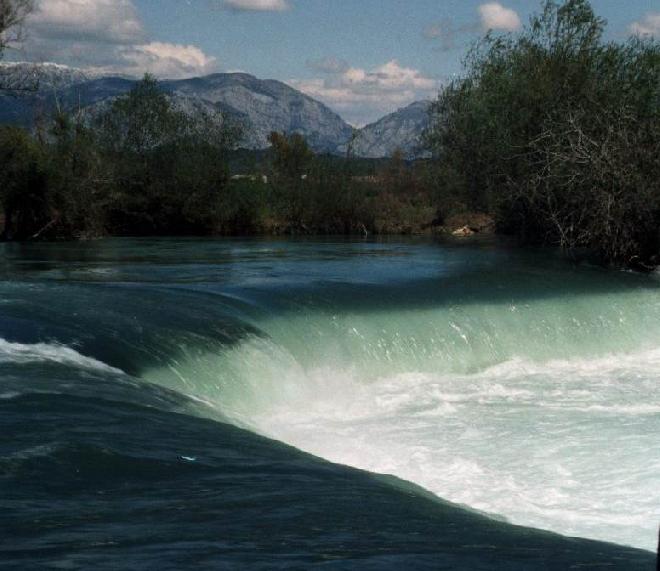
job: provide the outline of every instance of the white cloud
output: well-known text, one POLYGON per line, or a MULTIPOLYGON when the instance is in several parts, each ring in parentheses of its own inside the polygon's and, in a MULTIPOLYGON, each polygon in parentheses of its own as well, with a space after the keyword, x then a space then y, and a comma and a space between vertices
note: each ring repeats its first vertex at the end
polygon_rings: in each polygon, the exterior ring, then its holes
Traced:
POLYGON ((172 44, 149 39, 132 0, 38 0, 35 12, 28 21, 28 38, 23 51, 27 58, 38 61, 55 61, 104 73, 139 75, 148 72, 163 78, 178 78, 204 74, 215 70, 216 60, 195 46, 172 44))
POLYGON ((192 45, 181 45, 159 42, 152 42, 147 44, 133 46, 122 50, 120 54, 121 60, 118 65, 117 71, 138 75, 147 72, 159 77, 172 78, 188 77, 212 72, 217 59, 208 56, 200 49, 192 45))
POLYGON ((29 24, 40 37, 46 37, 56 39, 69 39, 74 38, 78 41, 85 38, 114 43, 132 43, 144 38, 144 30, 134 6, 130 0, 42 0, 38 3, 34 13, 29 20, 29 24))
POLYGON ((655 36, 660 37, 660 12, 650 12, 645 15, 643 19, 632 23, 629 27, 630 33, 640 36, 655 36))
POLYGON ((283 11, 289 9, 289 5, 287 0, 224 0, 225 6, 231 9, 239 11, 283 11))
POLYGON ((515 31, 521 28, 521 21, 519 16, 514 10, 506 8, 501 4, 497 2, 492 2, 480 5, 479 10, 482 26, 485 30, 494 30, 515 31))
POLYGON ((355 125, 363 125, 416 100, 434 97, 440 86, 438 81, 423 75, 419 70, 403 66, 396 60, 392 60, 371 70, 354 67, 349 67, 335 73, 326 72, 327 76, 322 78, 288 81, 291 85, 309 95, 322 101, 340 113, 346 119, 355 125))
POLYGON ((429 23, 422 31, 423 37, 434 42, 440 51, 449 51, 462 47, 469 38, 483 31, 494 30, 514 31, 520 29, 521 25, 520 17, 514 10, 506 8, 498 2, 489 2, 478 6, 479 19, 475 17, 463 22, 457 22, 451 18, 447 17, 439 21, 429 23))

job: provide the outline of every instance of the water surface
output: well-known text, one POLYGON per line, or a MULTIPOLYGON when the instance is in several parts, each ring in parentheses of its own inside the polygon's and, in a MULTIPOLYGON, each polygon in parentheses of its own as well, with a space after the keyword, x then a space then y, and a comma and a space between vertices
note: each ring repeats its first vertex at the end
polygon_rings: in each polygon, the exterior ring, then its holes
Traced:
POLYGON ((584 564, 623 569, 652 569, 660 510, 660 283, 653 277, 572 265, 547 252, 515 250, 487 242, 297 240, 110 240, 81 244, 2 245, 0 295, 0 529, 8 540, 0 556, 15 569, 181 569, 204 565, 222 568, 439 569, 567 569, 584 564))

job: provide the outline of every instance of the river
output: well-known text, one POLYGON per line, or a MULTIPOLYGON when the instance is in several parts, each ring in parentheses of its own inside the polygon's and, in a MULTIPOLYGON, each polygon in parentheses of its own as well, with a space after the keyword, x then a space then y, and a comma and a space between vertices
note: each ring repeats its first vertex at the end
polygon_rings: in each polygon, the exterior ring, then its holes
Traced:
POLYGON ((279 569, 566 569, 588 564, 613 569, 652 569, 660 519, 660 279, 569 263, 550 251, 524 251, 488 241, 293 239, 113 239, 86 243, 0 245, 0 530, 0 562, 14 569, 279 569))

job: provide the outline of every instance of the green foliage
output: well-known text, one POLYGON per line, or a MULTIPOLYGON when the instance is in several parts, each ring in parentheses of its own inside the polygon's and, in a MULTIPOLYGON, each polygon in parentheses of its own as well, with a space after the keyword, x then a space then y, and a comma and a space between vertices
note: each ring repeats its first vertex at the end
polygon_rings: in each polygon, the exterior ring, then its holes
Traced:
POLYGON ((127 95, 117 98, 113 103, 110 110, 100 117, 99 123, 102 142, 108 151, 118 154, 132 155, 143 160, 148 153, 178 139, 185 124, 185 116, 173 110, 166 96, 158 89, 158 83, 154 77, 147 74, 127 95))
POLYGON ((260 180, 248 180, 237 181, 229 185, 220 197, 220 204, 215 216, 214 230, 217 234, 226 235, 247 235, 273 231, 272 207, 269 200, 270 196, 268 192, 269 187, 260 180))
POLYGON ((52 209, 57 213, 56 218, 59 224, 59 234, 70 236, 85 237, 103 234, 105 226, 105 211, 110 201, 110 190, 112 186, 112 173, 100 152, 96 139, 96 133, 85 125, 80 116, 74 117, 60 111, 54 118, 51 133, 52 144, 48 154, 49 188, 48 199, 52 209))
POLYGON ((241 133, 210 107, 179 110, 148 75, 132 91, 110 103, 100 115, 57 113, 36 138, 19 129, 4 129, 0 134, 0 198, 8 221, 5 239, 87 238, 106 235, 180 235, 278 233, 301 234, 352 234, 418 232, 435 216, 423 176, 398 154, 385 161, 314 155, 301 135, 271 134, 272 150, 254 154, 232 150, 241 133), (230 178, 228 164, 231 159, 249 171, 241 177, 230 178))
POLYGON ((14 127, 1 126, 0 132, 0 201, 3 212, 3 238, 26 239, 34 235, 46 224, 50 214, 47 199, 47 189, 43 155, 38 145, 24 130, 14 127))
POLYGON ((128 94, 115 100, 100 116, 93 119, 81 112, 75 116, 60 111, 56 114, 49 129, 42 131, 37 140, 21 129, 3 128, 0 134, 0 198, 6 215, 4 238, 22 239, 55 237, 90 237, 104 235, 204 234, 216 231, 221 212, 228 202, 222 197, 228 186, 227 152, 235 143, 240 135, 236 128, 213 110, 195 109, 186 113, 174 108, 168 97, 161 92, 153 77, 146 76, 128 94))
POLYGON ((636 255, 647 256, 655 249, 660 209, 659 167, 660 135, 660 45, 657 41, 632 39, 623 45, 603 42, 604 21, 596 16, 587 0, 568 0, 560 4, 549 0, 519 36, 488 36, 468 55, 466 77, 449 85, 432 108, 433 122, 425 138, 437 159, 437 179, 446 192, 471 209, 496 212, 502 229, 517 233, 524 241, 554 243, 567 248, 588 247, 600 253, 604 261, 625 263, 636 255))
POLYGON ((306 162, 307 167, 302 175, 300 169, 287 169, 286 163, 275 161, 270 184, 266 196, 266 203, 262 211, 267 213, 263 227, 271 231, 298 234, 394 234, 419 233, 428 229, 435 215, 424 169, 406 163, 399 152, 395 154, 391 159, 376 161, 355 159, 351 157, 312 156, 306 162))
POLYGON ((290 181, 297 181, 307 174, 307 171, 313 158, 313 154, 304 137, 297 133, 289 135, 272 132, 269 137, 269 141, 272 145, 271 150, 273 157, 272 161, 274 174, 279 177, 290 181))
POLYGON ((314 155, 301 135, 272 133, 269 138, 272 145, 270 179, 266 209, 270 214, 268 222, 274 231, 298 234, 346 234, 367 232, 373 228, 374 214, 367 208, 368 198, 362 187, 353 180, 351 159, 336 159, 314 155))
POLYGON ((148 75, 125 96, 118 98, 98 121, 98 130, 103 152, 112 162, 116 181, 114 199, 109 207, 108 218, 109 230, 114 233, 137 234, 169 234, 208 233, 212 231, 220 204, 220 196, 226 186, 228 178, 225 154, 237 141, 240 133, 218 113, 197 108, 192 115, 174 108, 167 96, 160 91, 154 78, 148 75))

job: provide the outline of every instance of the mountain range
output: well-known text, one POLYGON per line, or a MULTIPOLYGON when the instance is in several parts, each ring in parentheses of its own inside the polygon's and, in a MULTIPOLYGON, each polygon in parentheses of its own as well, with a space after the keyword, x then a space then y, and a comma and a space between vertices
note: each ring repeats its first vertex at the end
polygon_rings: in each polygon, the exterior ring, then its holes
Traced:
MULTIPOLYGON (((259 79, 246 73, 218 73, 190 79, 160 81, 160 87, 178 108, 186 112, 199 107, 217 110, 241 123, 244 131, 241 147, 253 149, 268 148, 268 135, 273 131, 303 134, 314 151, 325 153, 345 153, 349 142, 353 136, 353 153, 357 156, 375 158, 391 155, 398 148, 408 157, 418 156, 420 136, 428 122, 428 102, 417 102, 356 131, 337 114, 322 103, 279 81, 259 79)), ((107 105, 109 101, 128 92, 137 80, 124 77, 104 77, 90 74, 81 70, 55 64, 23 64, 5 63, 0 65, 0 80, 4 86, 15 85, 28 87, 11 91, 0 90, 0 124, 14 124, 30 127, 38 117, 49 113, 58 105, 70 109, 93 110, 107 105)))
MULTIPOLYGON (((421 148, 421 135, 429 124, 430 101, 418 101, 398 110, 363 128, 358 131, 353 143, 353 153, 357 156, 368 158, 377 158, 390 156, 397 150, 401 151, 406 158, 414 158, 425 154, 421 148)), ((347 145, 341 145, 338 150, 345 150, 347 145)))

